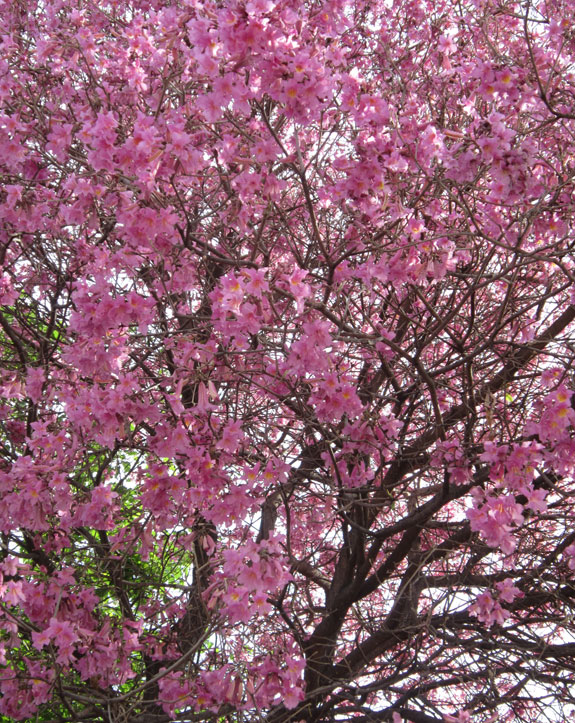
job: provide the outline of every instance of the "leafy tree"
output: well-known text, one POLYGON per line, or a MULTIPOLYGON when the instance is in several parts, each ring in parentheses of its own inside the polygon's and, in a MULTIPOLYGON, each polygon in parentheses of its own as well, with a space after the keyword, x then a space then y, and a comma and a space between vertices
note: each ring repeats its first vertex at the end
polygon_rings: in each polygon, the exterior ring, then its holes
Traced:
POLYGON ((573 677, 575 648, 574 389, 575 40, 572 2, 494 0, 3 0, 0 66, 0 537, 0 714, 4 721, 167 723, 171 721, 409 721, 413 723, 565 720, 575 705, 573 677))

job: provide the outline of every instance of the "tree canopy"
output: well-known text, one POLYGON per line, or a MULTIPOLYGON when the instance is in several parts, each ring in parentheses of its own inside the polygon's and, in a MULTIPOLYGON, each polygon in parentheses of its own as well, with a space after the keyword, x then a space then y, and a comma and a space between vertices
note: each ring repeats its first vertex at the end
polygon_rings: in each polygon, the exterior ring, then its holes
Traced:
POLYGON ((575 708, 575 482, 575 335, 575 40, 573 3, 561 0, 79 0, 2 0, 0 14, 0 711, 2 721, 169 723, 173 721, 446 723, 565 720, 575 708))

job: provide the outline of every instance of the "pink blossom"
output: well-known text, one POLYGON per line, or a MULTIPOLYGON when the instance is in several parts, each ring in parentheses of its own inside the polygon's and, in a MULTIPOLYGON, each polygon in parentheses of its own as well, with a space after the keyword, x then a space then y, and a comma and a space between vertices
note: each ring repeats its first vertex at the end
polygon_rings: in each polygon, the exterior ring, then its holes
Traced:
POLYGON ((510 603, 514 601, 517 597, 521 597, 523 594, 513 583, 512 578, 507 578, 501 582, 496 583, 496 588, 499 593, 499 599, 510 603))

